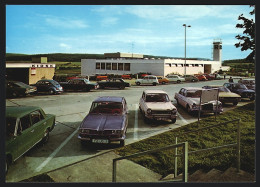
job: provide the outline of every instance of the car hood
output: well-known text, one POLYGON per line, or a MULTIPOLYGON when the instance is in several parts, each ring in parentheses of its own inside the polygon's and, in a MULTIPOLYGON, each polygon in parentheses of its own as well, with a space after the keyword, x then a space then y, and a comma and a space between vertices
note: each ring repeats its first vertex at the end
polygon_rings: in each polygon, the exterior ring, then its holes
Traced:
POLYGON ((241 96, 235 93, 229 92, 219 92, 219 97, 241 97, 241 96))
MULTIPOLYGON (((200 98, 188 98, 186 99, 190 102, 188 103, 196 103, 194 104, 199 105, 200 101, 200 98)), ((207 102, 210 103, 216 104, 216 101, 212 100, 212 101, 207 102)), ((222 103, 220 101, 219 100, 218 104, 222 103)))
POLYGON ((176 109, 176 107, 170 102, 146 102, 147 107, 153 110, 169 110, 176 109))
POLYGON ((254 90, 246 89, 238 89, 237 91, 241 93, 245 92, 250 93, 255 93, 255 91, 254 90))
POLYGON ((123 128, 124 116, 120 115, 102 114, 89 114, 84 120, 82 123, 80 128, 84 128, 94 130, 100 131, 107 130, 122 130, 123 128))

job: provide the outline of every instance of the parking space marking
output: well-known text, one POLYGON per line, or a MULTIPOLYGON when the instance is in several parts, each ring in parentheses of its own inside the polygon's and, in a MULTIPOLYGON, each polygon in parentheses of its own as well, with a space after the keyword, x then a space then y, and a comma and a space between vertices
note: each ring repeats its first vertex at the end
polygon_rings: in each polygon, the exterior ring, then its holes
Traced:
POLYGON ((78 131, 78 127, 66 140, 62 142, 60 146, 51 154, 50 155, 43 163, 42 161, 42 164, 35 169, 35 172, 39 172, 52 160, 55 156, 68 142, 78 131))
POLYGON ((135 117, 134 132, 134 140, 137 140, 138 138, 138 104, 135 104, 135 117))
POLYGON ((182 121, 186 124, 188 124, 188 121, 183 118, 180 114, 181 113, 177 112, 178 115, 182 121))

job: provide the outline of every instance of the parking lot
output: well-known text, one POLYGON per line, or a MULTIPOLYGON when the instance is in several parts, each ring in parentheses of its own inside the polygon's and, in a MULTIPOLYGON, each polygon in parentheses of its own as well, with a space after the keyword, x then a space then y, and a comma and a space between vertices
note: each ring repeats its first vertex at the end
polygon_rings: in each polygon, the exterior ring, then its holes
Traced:
MULTIPOLYGON (((179 91, 182 87, 201 87, 207 85, 222 85, 229 80, 214 80, 212 81, 174 84, 151 86, 139 86, 133 85, 130 87, 123 90, 113 89, 103 89, 93 90, 89 92, 67 92, 57 95, 47 95, 45 94, 20 98, 6 100, 6 106, 15 106, 19 105, 32 106, 40 106, 46 113, 55 114, 56 116, 56 125, 54 129, 50 134, 49 142, 43 146, 36 146, 11 165, 6 178, 6 182, 17 182, 45 172, 54 170, 73 163, 96 156, 112 149, 119 147, 119 144, 101 145, 102 144, 82 145, 78 139, 78 128, 84 117, 88 114, 92 101, 99 96, 124 96, 127 102, 129 111, 128 115, 129 119, 126 142, 126 145, 153 135, 167 131, 171 129, 177 128, 197 120, 197 116, 190 115, 184 108, 178 107, 174 98, 174 94, 179 91), (138 108, 139 107, 138 103, 143 91, 150 89, 159 89, 167 92, 172 102, 178 108, 178 115, 176 123, 154 121, 150 123, 145 123, 141 114, 138 108)), ((228 105, 224 105, 224 112, 237 107, 230 104, 228 105)), ((239 106, 248 103, 248 100, 242 100, 237 106, 239 106)), ((204 115, 201 118, 208 117, 204 115)))

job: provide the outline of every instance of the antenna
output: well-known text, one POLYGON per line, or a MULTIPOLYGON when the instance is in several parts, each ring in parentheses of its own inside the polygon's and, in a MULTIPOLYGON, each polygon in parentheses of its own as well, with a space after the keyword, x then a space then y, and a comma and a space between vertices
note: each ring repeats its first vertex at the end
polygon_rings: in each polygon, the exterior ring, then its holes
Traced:
POLYGON ((131 46, 132 44, 132 59, 133 57, 133 53, 134 43, 132 42, 131 46))

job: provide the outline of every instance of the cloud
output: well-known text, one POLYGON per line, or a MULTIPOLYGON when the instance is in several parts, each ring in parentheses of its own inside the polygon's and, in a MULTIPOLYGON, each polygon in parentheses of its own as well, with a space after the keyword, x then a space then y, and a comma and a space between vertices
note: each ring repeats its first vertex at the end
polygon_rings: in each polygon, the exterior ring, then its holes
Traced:
POLYGON ((71 49, 71 46, 67 44, 63 43, 61 43, 58 45, 62 48, 69 49, 71 49))
POLYGON ((102 20, 101 21, 101 25, 104 26, 109 26, 117 24, 118 20, 118 18, 114 17, 107 17, 102 20))
POLYGON ((49 16, 45 18, 45 22, 49 25, 54 27, 71 28, 75 29, 80 28, 87 28, 88 26, 85 22, 79 19, 75 19, 59 17, 49 16))

